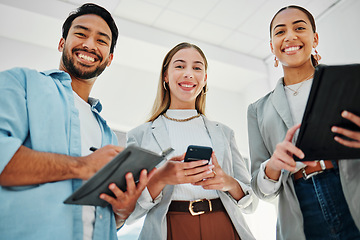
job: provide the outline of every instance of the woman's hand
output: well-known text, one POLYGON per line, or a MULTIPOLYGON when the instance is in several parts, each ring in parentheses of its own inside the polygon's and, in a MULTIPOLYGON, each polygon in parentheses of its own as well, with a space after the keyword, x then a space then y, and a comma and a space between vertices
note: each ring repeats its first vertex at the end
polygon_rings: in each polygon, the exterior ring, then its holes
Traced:
POLYGON ((244 193, 237 180, 232 177, 224 172, 218 162, 214 152, 212 154, 212 163, 214 167, 212 171, 211 176, 198 182, 194 183, 194 185, 202 186, 204 189, 211 190, 217 190, 226 191, 230 193, 233 197, 234 199, 239 200, 244 196, 244 193))
POLYGON ((157 176, 160 177, 159 181, 167 185, 172 185, 197 182, 207 177, 212 174, 213 165, 207 165, 208 161, 207 160, 203 160, 187 162, 182 162, 185 155, 181 155, 173 158, 169 160, 161 167, 159 169, 157 176))
MULTIPOLYGON (((275 151, 266 165, 265 172, 266 176, 272 179, 277 181, 279 179, 282 169, 284 169, 291 172, 295 171, 296 163, 293 157, 293 154, 302 160, 305 156, 303 152, 292 143, 292 140, 296 131, 300 128, 300 124, 294 126, 288 130, 284 140, 281 143, 277 144, 275 151)), ((303 162, 304 164, 314 166, 317 162, 311 161, 309 162, 303 162)))
MULTIPOLYGON (((354 140, 353 141, 349 140, 346 140, 338 136, 335 136, 334 139, 341 144, 348 147, 356 148, 360 148, 360 132, 353 131, 338 127, 335 126, 331 128, 331 132, 337 133, 350 138, 354 140)), ((343 111, 341 115, 344 118, 349 120, 355 124, 360 127, 360 117, 354 114, 347 111, 343 111)))
POLYGON ((210 189, 215 190, 228 191, 234 188, 237 183, 237 181, 232 177, 226 174, 222 169, 218 162, 214 152, 213 152, 211 157, 212 159, 212 164, 214 167, 209 177, 205 179, 200 179, 202 180, 193 184, 196 185, 203 186, 204 189, 210 189))
POLYGON ((166 185, 174 185, 188 183, 193 183, 198 182, 213 175, 212 169, 215 167, 212 165, 207 165, 208 161, 206 160, 201 160, 189 162, 183 162, 185 154, 180 156, 174 157, 169 160, 155 172, 154 176, 151 178, 147 187, 152 198, 155 199, 166 185))

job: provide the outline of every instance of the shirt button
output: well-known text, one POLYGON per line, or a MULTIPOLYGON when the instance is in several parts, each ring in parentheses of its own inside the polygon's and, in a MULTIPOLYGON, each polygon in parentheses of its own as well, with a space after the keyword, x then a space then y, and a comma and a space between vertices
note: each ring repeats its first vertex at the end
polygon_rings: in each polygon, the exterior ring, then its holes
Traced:
POLYGON ((103 218, 102 214, 100 214, 99 217, 101 220, 103 218))

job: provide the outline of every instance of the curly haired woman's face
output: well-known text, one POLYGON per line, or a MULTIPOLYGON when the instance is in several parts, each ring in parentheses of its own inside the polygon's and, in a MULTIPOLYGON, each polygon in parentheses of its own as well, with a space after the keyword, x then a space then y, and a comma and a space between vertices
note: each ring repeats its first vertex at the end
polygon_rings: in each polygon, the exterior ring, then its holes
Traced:
POLYGON ((293 67, 297 67, 307 63, 311 63, 311 57, 312 49, 316 47, 318 43, 318 34, 313 32, 313 30, 310 21, 305 13, 297 9, 289 8, 279 13, 274 19, 272 26, 272 31, 271 35, 272 37, 270 45, 273 53, 284 66, 293 67))

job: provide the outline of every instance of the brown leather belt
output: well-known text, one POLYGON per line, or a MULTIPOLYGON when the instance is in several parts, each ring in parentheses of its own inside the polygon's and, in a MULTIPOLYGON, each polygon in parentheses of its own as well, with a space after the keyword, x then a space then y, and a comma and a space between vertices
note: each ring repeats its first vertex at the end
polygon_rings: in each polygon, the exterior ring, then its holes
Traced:
POLYGON ((322 160, 318 161, 316 166, 314 167, 308 166, 304 168, 293 174, 294 180, 299 180, 297 179, 303 178, 306 180, 312 177, 313 176, 323 172, 325 170, 334 168, 334 166, 331 161, 332 160, 322 160))
POLYGON ((199 215, 207 212, 218 211, 225 211, 225 209, 219 197, 216 199, 202 199, 191 201, 172 201, 169 207, 168 211, 181 212, 187 212, 193 215, 199 215))

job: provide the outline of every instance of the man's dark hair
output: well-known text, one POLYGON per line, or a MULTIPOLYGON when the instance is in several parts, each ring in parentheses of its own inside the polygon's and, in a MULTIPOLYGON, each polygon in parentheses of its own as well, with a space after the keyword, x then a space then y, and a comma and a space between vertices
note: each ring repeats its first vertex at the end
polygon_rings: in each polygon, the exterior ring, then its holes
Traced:
POLYGON ((112 34, 112 40, 110 49, 110 53, 113 53, 117 41, 118 35, 118 29, 114 20, 109 12, 104 8, 95 4, 90 3, 86 3, 81 6, 71 13, 65 21, 62 28, 62 36, 65 40, 67 38, 69 30, 74 19, 75 19, 80 16, 88 14, 94 14, 100 16, 108 25, 111 30, 112 34))

